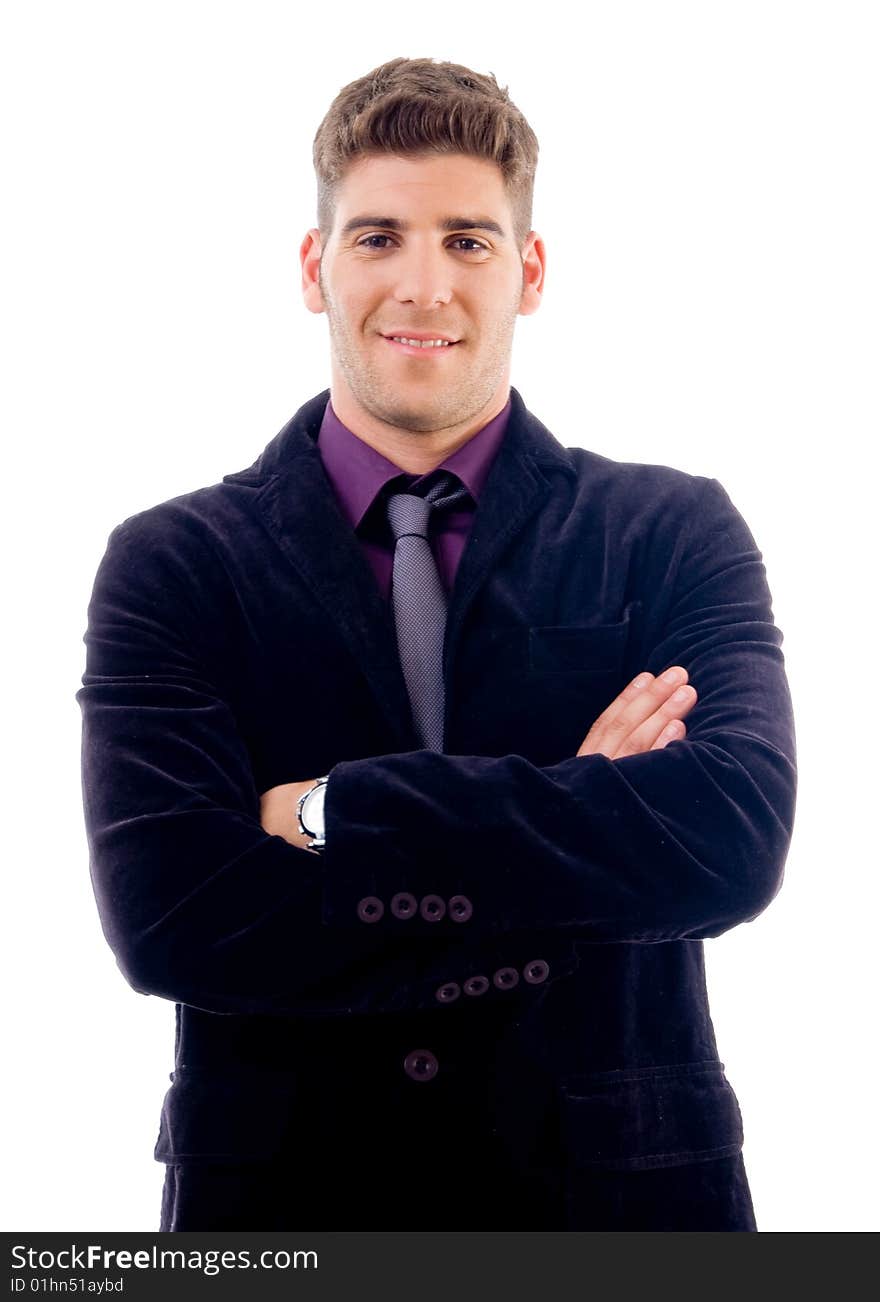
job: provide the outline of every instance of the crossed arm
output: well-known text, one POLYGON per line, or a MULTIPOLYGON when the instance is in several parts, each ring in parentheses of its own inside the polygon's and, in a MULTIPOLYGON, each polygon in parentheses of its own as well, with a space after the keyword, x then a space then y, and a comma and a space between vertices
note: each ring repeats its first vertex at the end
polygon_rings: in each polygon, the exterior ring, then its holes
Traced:
MULTIPOLYGON (((671 741, 683 739, 687 732, 683 719, 693 707, 697 698, 696 688, 687 683, 687 670, 682 666, 672 666, 658 677, 646 671, 639 674, 593 723, 576 754, 580 757, 599 753, 611 759, 662 749, 671 741)), ((309 837, 300 832, 296 815, 297 801, 315 783, 313 779, 276 785, 262 794, 260 802, 261 825, 268 834, 280 836, 291 845, 307 849, 309 837)))
POLYGON ((649 943, 713 937, 758 915, 778 891, 793 823, 796 783, 793 715, 760 552, 740 515, 716 481, 704 481, 682 509, 680 553, 672 570, 656 567, 666 591, 643 645, 647 686, 629 685, 597 719, 574 756, 542 768, 521 755, 449 755, 421 750, 335 763, 325 802, 326 842, 323 858, 306 850, 296 828, 295 796, 312 782, 283 784, 261 793, 232 705, 215 677, 208 648, 223 642, 222 611, 194 597, 193 574, 217 574, 216 556, 199 529, 170 506, 134 517, 115 530, 98 571, 89 610, 86 670, 78 697, 83 713, 83 795, 92 877, 104 933, 133 988, 220 1013, 339 1013, 405 1006, 413 976, 408 952, 395 947, 402 936, 424 938, 419 963, 443 962, 445 943, 554 929, 586 943, 649 943), (377 925, 364 926, 357 909, 366 894, 388 901, 400 892, 468 897, 474 909, 463 930, 454 920, 398 919, 388 909, 377 925), (661 676, 668 665, 700 684, 680 703, 661 676))

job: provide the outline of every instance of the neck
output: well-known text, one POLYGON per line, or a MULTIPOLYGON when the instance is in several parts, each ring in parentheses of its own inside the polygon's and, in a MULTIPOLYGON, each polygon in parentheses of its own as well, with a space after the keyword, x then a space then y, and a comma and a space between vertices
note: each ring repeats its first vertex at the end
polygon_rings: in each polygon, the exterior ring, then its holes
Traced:
POLYGON ((331 403, 338 418, 357 437, 375 449, 403 471, 410 474, 422 475, 436 468, 482 429, 504 409, 509 397, 509 387, 495 393, 483 407, 460 423, 434 431, 413 431, 391 425, 365 410, 352 396, 347 388, 334 383, 331 387, 331 403))

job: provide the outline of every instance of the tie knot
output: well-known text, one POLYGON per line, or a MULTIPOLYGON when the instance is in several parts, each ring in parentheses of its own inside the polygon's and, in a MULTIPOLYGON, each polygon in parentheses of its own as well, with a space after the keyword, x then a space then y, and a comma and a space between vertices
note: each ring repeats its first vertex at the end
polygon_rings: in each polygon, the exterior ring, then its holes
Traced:
POLYGON ((414 535, 426 538, 432 511, 442 510, 468 496, 468 489, 449 471, 439 471, 436 475, 420 484, 417 488, 391 494, 387 502, 387 516, 396 540, 405 535, 414 535))

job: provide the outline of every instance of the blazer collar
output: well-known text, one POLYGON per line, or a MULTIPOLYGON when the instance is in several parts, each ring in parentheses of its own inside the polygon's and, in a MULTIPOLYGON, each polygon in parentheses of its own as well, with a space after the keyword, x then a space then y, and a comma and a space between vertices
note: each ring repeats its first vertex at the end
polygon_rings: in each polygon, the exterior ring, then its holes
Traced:
MULTIPOLYGON (((289 468, 293 460, 303 455, 317 456, 317 439, 326 406, 332 393, 326 389, 302 405, 247 469, 224 476, 224 482, 259 483, 289 468)), ((510 393, 511 410, 503 450, 513 451, 574 475, 576 474, 569 452, 527 408, 518 390, 511 386, 510 393)))
MULTIPOLYGON (((224 476, 223 482, 256 487, 253 507, 285 556, 305 582, 345 641, 369 682, 402 751, 419 747, 398 654, 393 612, 381 594, 360 543, 345 518, 322 465, 316 440, 330 392, 329 388, 303 404, 248 469, 224 476)), ((552 491, 552 471, 577 476, 571 455, 526 407, 517 389, 510 387, 511 410, 506 433, 486 479, 453 586, 448 609, 444 661, 446 682, 469 607, 502 553, 552 491)))

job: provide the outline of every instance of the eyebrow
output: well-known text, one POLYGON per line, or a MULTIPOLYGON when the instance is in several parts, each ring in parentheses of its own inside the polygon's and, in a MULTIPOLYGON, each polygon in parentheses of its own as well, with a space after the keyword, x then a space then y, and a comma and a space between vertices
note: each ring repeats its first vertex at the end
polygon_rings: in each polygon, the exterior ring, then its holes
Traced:
MULTIPOLYGON (((504 229, 492 219, 487 217, 454 216, 441 219, 437 224, 437 229, 443 231, 466 230, 484 230, 492 233, 503 239, 507 238, 504 229)), ((365 227, 380 227, 400 232, 404 232, 410 229, 410 224, 393 217, 385 216, 359 215, 349 220, 341 230, 340 237, 344 238, 355 231, 365 227)))

